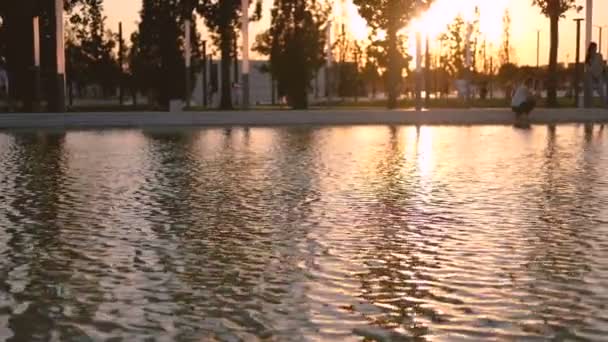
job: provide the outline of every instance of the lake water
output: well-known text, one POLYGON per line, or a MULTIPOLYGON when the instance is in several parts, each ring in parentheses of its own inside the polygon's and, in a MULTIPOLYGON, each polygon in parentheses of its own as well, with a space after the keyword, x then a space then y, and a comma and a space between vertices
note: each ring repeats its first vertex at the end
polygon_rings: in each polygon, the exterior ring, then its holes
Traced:
POLYGON ((223 341, 406 340, 413 337, 428 341, 506 339, 604 340, 608 334, 608 132, 595 125, 519 128, 507 127, 363 127, 81 131, 59 132, 1 132, 0 142, 0 341, 223 341))

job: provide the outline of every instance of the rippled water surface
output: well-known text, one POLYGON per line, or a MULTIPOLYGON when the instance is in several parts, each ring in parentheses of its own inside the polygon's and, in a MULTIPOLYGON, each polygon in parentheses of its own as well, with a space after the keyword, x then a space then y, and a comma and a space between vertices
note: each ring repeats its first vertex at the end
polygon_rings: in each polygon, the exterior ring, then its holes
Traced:
POLYGON ((536 126, 528 130, 502 127, 375 127, 215 129, 170 131, 0 132, 0 340, 17 341, 142 341, 195 341, 406 340, 413 337, 428 341, 506 339, 605 340, 608 335, 608 135, 597 126, 536 126))

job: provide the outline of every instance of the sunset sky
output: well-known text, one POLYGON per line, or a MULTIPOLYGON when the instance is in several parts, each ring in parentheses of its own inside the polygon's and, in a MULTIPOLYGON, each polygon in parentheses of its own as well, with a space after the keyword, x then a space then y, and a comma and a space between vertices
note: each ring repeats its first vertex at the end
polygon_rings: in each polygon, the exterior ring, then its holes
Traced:
MULTIPOLYGON (((531 6, 531 0, 436 0, 430 11, 417 24, 413 22, 412 26, 419 27, 430 35, 431 40, 444 30, 447 24, 451 22, 458 13, 462 13, 465 18, 471 17, 475 6, 479 6, 481 14, 481 31, 497 48, 501 43, 502 17, 505 9, 509 8, 512 19, 512 39, 515 52, 515 60, 520 64, 536 64, 536 31, 541 29, 541 45, 540 52, 541 64, 546 64, 548 59, 549 43, 549 24, 548 19, 541 15, 538 8, 531 6)), ((106 14, 108 18, 108 24, 112 30, 117 30, 118 22, 122 20, 125 32, 129 34, 135 29, 141 6, 141 0, 105 0, 106 14)), ((584 11, 578 14, 572 10, 560 23, 560 42, 559 57, 560 61, 573 61, 575 53, 575 23, 571 20, 576 17, 584 17, 584 11)), ((365 38, 365 22, 357 16, 356 7, 348 2, 343 12, 339 1, 335 1, 336 5, 335 12, 338 16, 345 11, 353 36, 361 39, 365 38)), ((608 26, 608 0, 595 0, 594 9, 594 25, 608 26)), ((273 0, 264 0, 264 15, 262 21, 252 24, 252 42, 255 35, 268 27, 270 20, 269 10, 272 5, 273 0)), ((608 46, 608 27, 603 30, 603 50, 605 56, 608 46)), ((598 29, 594 29, 593 37, 596 42, 599 36, 598 29)), ((585 0, 579 0, 580 5, 584 5, 585 0)), ((413 31, 413 27, 408 30, 413 31)))

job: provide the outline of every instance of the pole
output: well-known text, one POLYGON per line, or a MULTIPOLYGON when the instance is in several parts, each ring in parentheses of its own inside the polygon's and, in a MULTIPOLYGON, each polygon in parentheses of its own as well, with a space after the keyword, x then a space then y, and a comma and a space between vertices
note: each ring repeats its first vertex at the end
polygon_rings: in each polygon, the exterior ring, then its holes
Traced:
POLYGON ((599 27, 599 51, 600 55, 602 51, 602 35, 603 27, 599 27))
POLYGON ((124 84, 123 63, 123 55, 124 53, 123 48, 124 44, 123 37, 122 22, 119 22, 119 47, 118 52, 119 74, 119 103, 121 107, 124 103, 124 89, 123 82, 124 84))
POLYGON ((328 105, 331 101, 332 94, 331 89, 332 85, 331 78, 331 72, 333 55, 332 52, 331 29, 332 21, 327 21, 326 34, 327 47, 326 56, 327 61, 325 73, 326 93, 328 105))
MULTIPOLYGON (((588 48, 592 40, 593 16, 593 0, 586 0, 586 15, 585 22, 586 20, 585 45, 585 49, 588 48)), ((591 107, 593 101, 593 97, 591 81, 587 75, 590 71, 586 69, 584 80, 584 103, 586 108, 591 107)))
POLYGON ((490 71, 489 69, 490 77, 489 87, 490 93, 490 99, 493 99, 493 78, 494 74, 493 65, 493 56, 490 56, 490 71))
POLYGON ((586 25, 586 31, 585 48, 587 48, 591 42, 592 40, 593 15, 593 0, 586 0, 586 19, 585 17, 586 25))
POLYGON ((540 63, 540 30, 537 30, 537 48, 536 59, 536 63, 537 71, 538 71, 540 63))
POLYGON ((250 104, 249 103, 250 88, 249 81, 250 66, 249 59, 249 18, 248 14, 249 4, 249 0, 242 0, 242 38, 243 42, 242 53, 242 82, 243 80, 242 89, 242 109, 249 109, 250 104))
POLYGON ((421 95, 422 85, 423 80, 422 79, 422 55, 421 36, 421 32, 416 32, 416 89, 415 100, 416 102, 415 107, 418 112, 422 109, 422 99, 421 95))
POLYGON ((202 42, 203 59, 202 78, 203 104, 203 108, 207 108, 208 104, 208 100, 207 96, 208 92, 207 86, 207 72, 208 64, 206 50, 207 41, 206 40, 202 42))
POLYGON ((465 63, 466 93, 465 97, 466 105, 469 106, 471 99, 471 74, 472 60, 471 41, 471 37, 473 32, 473 28, 472 24, 468 24, 466 33, 465 50, 465 63))
POLYGON ((573 19, 576 23, 576 55, 575 59, 574 78, 574 89, 575 107, 579 107, 579 94, 580 72, 580 52, 581 26, 581 22, 585 19, 573 19))
POLYGON ((33 108, 35 112, 40 111, 41 91, 41 85, 40 62, 40 40, 39 21, 39 17, 33 17, 33 34, 34 56, 33 83, 33 108))
POLYGON ((66 112, 65 93, 66 93, 65 74, 65 53, 64 30, 63 0, 55 0, 55 36, 54 34, 55 41, 56 63, 55 67, 56 69, 56 89, 54 102, 51 110, 58 112, 66 112))
POLYGON ((356 43, 355 41, 355 84, 354 91, 355 91, 354 95, 354 99, 355 103, 358 103, 359 85, 359 75, 360 55, 360 48, 357 41, 356 43))
POLYGON ((234 38, 233 44, 234 60, 233 58, 234 77, 233 79, 234 83, 238 83, 239 81, 238 53, 237 41, 234 38))
POLYGON ((190 74, 191 60, 191 22, 189 18, 184 21, 185 39, 185 87, 184 91, 186 106, 187 108, 190 107, 191 97, 191 90, 190 92, 191 86, 190 74))
POLYGON ((425 81, 424 79, 425 87, 425 106, 428 108, 430 100, 430 86, 431 84, 430 79, 431 67, 430 63, 431 57, 430 59, 429 41, 429 37, 427 33, 425 44, 426 44, 425 51, 425 81))

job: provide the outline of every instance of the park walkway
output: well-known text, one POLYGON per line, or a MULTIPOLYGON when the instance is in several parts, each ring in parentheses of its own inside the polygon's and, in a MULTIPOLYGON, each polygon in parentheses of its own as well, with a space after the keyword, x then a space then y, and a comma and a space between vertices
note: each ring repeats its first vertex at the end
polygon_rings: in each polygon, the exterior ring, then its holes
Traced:
MULTIPOLYGON (((306 111, 270 110, 234 111, 221 112, 217 111, 168 113, 169 112, 124 112, 102 113, 67 113, 63 114, 45 113, 0 113, 0 129, 45 128, 64 128, 69 129, 102 128, 157 127, 210 126, 267 126, 290 125, 510 125, 514 123, 514 117, 509 109, 435 109, 419 112, 411 110, 357 109, 335 109, 327 110, 318 109, 306 111)), ((530 123, 535 124, 572 123, 608 123, 608 110, 602 109, 539 109, 530 116, 530 123)))

